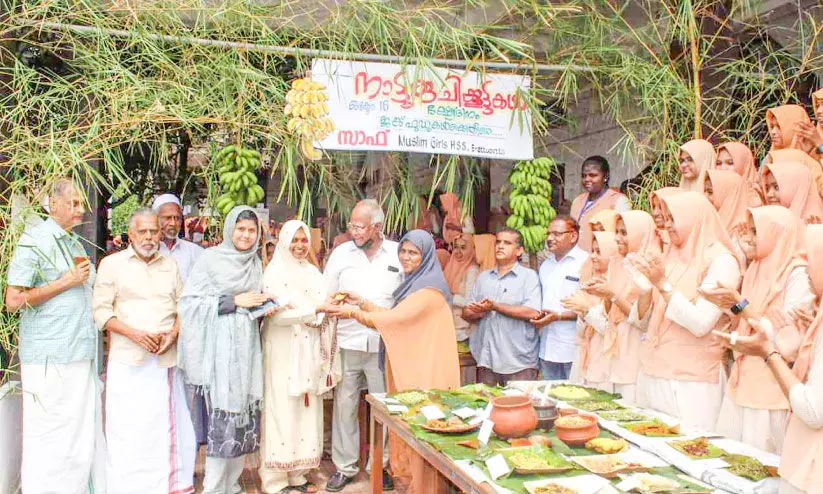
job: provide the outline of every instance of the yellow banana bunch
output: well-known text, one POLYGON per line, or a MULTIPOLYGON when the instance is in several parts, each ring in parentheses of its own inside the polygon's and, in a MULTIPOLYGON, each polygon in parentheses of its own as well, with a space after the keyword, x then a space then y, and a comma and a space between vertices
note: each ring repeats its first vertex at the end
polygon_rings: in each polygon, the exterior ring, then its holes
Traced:
POLYGON ((518 230, 522 235, 525 247, 528 252, 535 253, 543 250, 547 233, 548 225, 556 213, 551 204, 552 185, 549 180, 557 165, 552 158, 540 157, 530 161, 517 162, 509 176, 509 203, 512 214, 507 220, 507 226, 518 230))
POLYGON ((307 159, 314 160, 322 159, 322 152, 313 147, 313 141, 319 141, 325 139, 334 129, 334 124, 328 116, 329 110, 327 102, 328 98, 325 85, 305 78, 293 80, 291 89, 285 94, 286 104, 283 112, 289 119, 286 127, 288 132, 300 137, 300 147, 301 151, 307 159))

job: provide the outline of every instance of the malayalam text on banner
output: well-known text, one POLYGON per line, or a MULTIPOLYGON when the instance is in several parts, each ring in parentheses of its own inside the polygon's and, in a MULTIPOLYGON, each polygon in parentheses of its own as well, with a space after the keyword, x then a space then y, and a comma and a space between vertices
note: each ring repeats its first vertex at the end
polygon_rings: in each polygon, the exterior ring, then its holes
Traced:
POLYGON ((336 129, 325 139, 317 143, 317 147, 328 150, 399 151, 438 154, 448 154, 512 160, 533 159, 533 145, 531 116, 523 96, 528 91, 531 82, 529 76, 470 72, 439 68, 424 68, 419 66, 315 59, 312 65, 312 79, 327 85, 329 113, 336 129))

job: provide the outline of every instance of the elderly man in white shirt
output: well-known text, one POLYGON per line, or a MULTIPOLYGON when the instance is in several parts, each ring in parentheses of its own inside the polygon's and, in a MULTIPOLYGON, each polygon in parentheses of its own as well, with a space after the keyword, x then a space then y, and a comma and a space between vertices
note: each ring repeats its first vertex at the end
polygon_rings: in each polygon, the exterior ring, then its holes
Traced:
MULTIPOLYGON (((183 224, 183 213, 181 201, 178 197, 172 194, 163 194, 154 199, 152 209, 158 216, 161 233, 161 241, 159 245, 159 253, 166 257, 172 258, 177 262, 182 282, 185 284, 191 269, 204 251, 199 245, 180 238, 179 234, 183 224)), ((186 400, 191 416, 195 431, 197 446, 206 443, 207 414, 204 398, 196 392, 196 387, 186 383, 186 400)))
MULTIPOLYGON (((325 275, 329 294, 344 291, 357 294, 379 306, 391 307, 394 301, 393 293, 402 280, 402 271, 398 257, 398 244, 383 237, 384 213, 376 201, 368 199, 359 202, 354 209, 347 229, 353 240, 342 244, 333 251, 326 264, 325 275)), ((359 424, 357 418, 361 382, 364 377, 370 393, 386 392, 384 374, 379 365, 380 338, 378 333, 354 320, 339 320, 337 332, 343 371, 342 379, 335 390, 332 437, 332 458, 337 470, 328 481, 326 491, 338 492, 351 482, 358 472, 359 446, 359 424)), ((388 450, 384 447, 383 478, 384 491, 393 489, 393 481, 385 470, 388 463, 388 450)))
POLYGON ((194 243, 178 237, 183 224, 183 213, 180 199, 172 194, 164 194, 157 197, 152 204, 152 208, 159 218, 162 237, 162 241, 160 245, 160 254, 175 259, 179 267, 182 281, 186 282, 189 272, 205 249, 194 243))
POLYGON ((549 224, 547 242, 551 254, 541 265, 538 272, 542 293, 542 316, 532 321, 536 328, 543 328, 539 349, 540 367, 544 380, 563 380, 568 379, 576 351, 576 314, 565 309, 562 304, 562 300, 577 291, 580 285, 580 271, 589 254, 577 246, 579 235, 579 226, 573 218, 566 216, 558 216, 549 224))

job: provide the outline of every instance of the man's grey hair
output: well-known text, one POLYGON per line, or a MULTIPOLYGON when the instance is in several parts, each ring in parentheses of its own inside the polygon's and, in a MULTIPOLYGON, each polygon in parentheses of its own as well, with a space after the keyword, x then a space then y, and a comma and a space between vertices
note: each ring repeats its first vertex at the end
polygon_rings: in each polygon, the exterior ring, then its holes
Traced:
POLYGON ((69 193, 75 188, 79 190, 79 186, 72 178, 68 177, 59 178, 53 185, 52 184, 50 198, 60 198, 65 197, 69 193))
POLYGON ((379 203, 374 199, 365 199, 358 202, 356 206, 361 206, 366 208, 370 215, 372 225, 383 224, 385 220, 385 215, 379 203))
POLYGON ((134 212, 131 217, 129 223, 129 229, 135 228, 136 219, 142 217, 153 217, 158 218, 157 214, 151 208, 147 207, 141 207, 134 212))

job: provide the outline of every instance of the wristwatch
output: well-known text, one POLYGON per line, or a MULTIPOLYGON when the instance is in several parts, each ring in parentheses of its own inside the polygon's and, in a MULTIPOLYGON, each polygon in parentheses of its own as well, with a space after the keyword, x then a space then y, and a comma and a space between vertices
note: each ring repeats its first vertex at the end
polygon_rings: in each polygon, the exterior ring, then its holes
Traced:
POLYGON ((823 143, 816 148, 817 153, 823 155, 823 143))
POLYGON ((735 315, 739 315, 749 304, 749 300, 744 299, 739 302, 735 304, 730 308, 731 312, 735 315))

